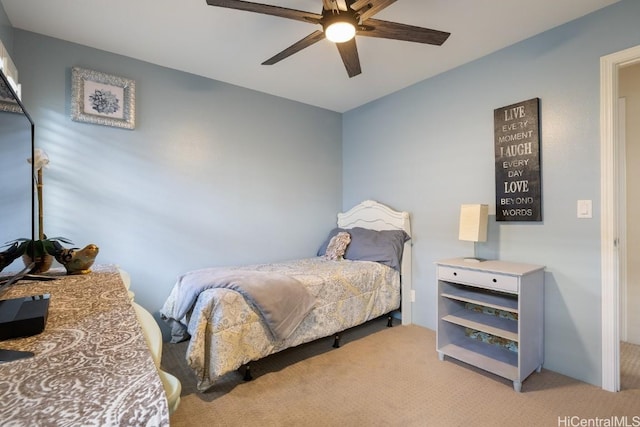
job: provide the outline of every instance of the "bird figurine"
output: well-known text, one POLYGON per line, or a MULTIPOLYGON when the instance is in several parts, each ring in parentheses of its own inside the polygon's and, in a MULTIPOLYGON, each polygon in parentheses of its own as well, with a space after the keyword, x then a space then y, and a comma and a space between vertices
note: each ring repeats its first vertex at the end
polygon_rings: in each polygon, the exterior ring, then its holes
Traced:
POLYGON ((68 275, 77 274, 87 274, 91 272, 90 268, 93 264, 97 255, 98 255, 99 249, 95 244, 90 244, 81 249, 77 248, 73 248, 67 249, 58 244, 56 247, 55 259, 64 266, 68 275))

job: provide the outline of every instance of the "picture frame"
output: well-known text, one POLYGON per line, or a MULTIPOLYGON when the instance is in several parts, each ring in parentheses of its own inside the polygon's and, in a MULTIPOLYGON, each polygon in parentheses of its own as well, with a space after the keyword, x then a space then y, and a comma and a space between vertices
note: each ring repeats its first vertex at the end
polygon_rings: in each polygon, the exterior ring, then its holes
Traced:
POLYGON ((3 79, 0 79, 0 112, 23 113, 23 111, 21 107, 15 99, 13 94, 5 83, 3 79))
POLYGON ((75 121, 129 129, 135 129, 135 80, 78 67, 72 67, 72 76, 71 118, 75 121))
POLYGON ((496 221, 542 221, 541 147, 540 142, 540 98, 532 98, 518 103, 495 109, 494 114, 494 133, 496 200, 496 221))
POLYGON ((5 112, 18 113, 22 114, 23 112, 22 108, 15 102, 5 100, 0 98, 0 112, 5 112))

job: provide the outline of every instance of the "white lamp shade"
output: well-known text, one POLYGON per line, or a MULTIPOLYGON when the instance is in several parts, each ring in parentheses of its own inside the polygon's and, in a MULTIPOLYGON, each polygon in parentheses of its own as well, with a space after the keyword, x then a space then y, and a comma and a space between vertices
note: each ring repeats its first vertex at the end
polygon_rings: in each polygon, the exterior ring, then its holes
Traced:
POLYGON ((331 41, 336 43, 340 43, 345 42, 351 40, 355 36, 356 30, 354 26, 349 22, 342 22, 338 21, 331 24, 325 29, 325 35, 327 39, 331 41))
POLYGON ((462 204, 460 212, 459 235, 459 240, 478 242, 483 242, 487 240, 488 214, 488 205, 484 204, 462 204))

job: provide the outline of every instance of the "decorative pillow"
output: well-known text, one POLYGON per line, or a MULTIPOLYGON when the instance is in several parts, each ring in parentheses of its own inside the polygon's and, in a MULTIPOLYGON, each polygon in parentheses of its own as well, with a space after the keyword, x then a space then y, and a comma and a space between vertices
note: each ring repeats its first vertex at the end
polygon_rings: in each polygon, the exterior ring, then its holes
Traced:
POLYGON ((330 240, 324 255, 326 259, 335 260, 342 260, 344 256, 346 250, 351 240, 351 235, 347 232, 343 231, 338 233, 334 236, 330 240))
POLYGON ((334 228, 318 251, 317 255, 321 256, 325 254, 330 241, 335 236, 339 233, 347 231, 351 236, 351 241, 346 250, 344 257, 345 259, 371 261, 382 263, 400 271, 402 256, 405 242, 411 238, 402 230, 387 230, 377 231, 358 227, 347 229, 334 228))

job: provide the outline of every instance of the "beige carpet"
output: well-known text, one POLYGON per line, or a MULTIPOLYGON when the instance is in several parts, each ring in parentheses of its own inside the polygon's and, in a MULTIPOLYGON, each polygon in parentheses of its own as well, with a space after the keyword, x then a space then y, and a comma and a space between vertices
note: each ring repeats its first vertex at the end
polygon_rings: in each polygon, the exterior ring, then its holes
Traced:
MULTIPOLYGON (((628 343, 622 342, 620 352, 621 387, 622 390, 640 389, 640 345, 635 345, 628 343)), ((638 426, 640 426, 640 422, 638 422, 638 426)))
POLYGON ((240 373, 234 372, 223 377, 219 383, 206 393, 196 392, 194 376, 183 361, 186 344, 165 344, 163 367, 181 379, 183 388, 182 400, 178 409, 171 417, 172 426, 501 426, 616 425, 605 422, 624 421, 625 425, 640 425, 640 352, 637 346, 625 346, 622 354, 636 354, 622 362, 622 370, 638 369, 634 375, 623 377, 623 392, 612 393, 544 369, 539 373, 533 373, 523 384, 522 393, 516 393, 509 381, 447 358, 444 362, 439 361, 435 349, 435 332, 418 326, 396 326, 387 329, 383 318, 344 333, 341 348, 332 349, 332 339, 324 339, 276 354, 252 364, 253 382, 243 382, 240 373))

